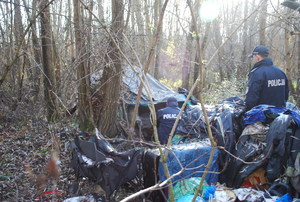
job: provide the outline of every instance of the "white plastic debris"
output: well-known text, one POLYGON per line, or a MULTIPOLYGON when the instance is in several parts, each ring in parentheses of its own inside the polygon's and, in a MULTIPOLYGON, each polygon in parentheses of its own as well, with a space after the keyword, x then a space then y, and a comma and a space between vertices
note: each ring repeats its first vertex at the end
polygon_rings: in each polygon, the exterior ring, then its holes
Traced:
POLYGON ((89 158, 84 155, 82 155, 82 158, 85 163, 89 166, 93 166, 94 165, 94 161, 93 160, 89 158))
POLYGON ((262 197, 263 197, 264 193, 263 191, 256 190, 249 188, 241 188, 233 190, 235 194, 238 199, 238 200, 243 201, 256 201, 262 197))
POLYGON ((218 188, 215 192, 215 200, 219 202, 224 202, 222 201, 226 202, 224 201, 228 202, 232 202, 236 201, 236 197, 235 193, 231 190, 218 190, 218 188))

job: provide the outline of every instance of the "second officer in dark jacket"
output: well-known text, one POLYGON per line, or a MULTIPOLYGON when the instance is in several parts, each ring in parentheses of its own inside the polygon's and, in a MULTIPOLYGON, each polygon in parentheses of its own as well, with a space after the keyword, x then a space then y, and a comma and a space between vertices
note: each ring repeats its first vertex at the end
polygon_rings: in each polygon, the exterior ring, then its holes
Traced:
POLYGON ((286 102, 288 99, 289 93, 288 80, 286 74, 278 67, 273 65, 273 62, 271 58, 268 58, 269 52, 268 48, 261 45, 256 47, 253 51, 248 57, 253 59, 254 65, 250 72, 247 86, 245 104, 246 102, 246 110, 249 110, 253 107, 258 105, 263 104, 271 105, 279 107, 285 107, 286 102))
POLYGON ((158 131, 158 135, 160 143, 161 144, 167 144, 170 133, 177 117, 180 111, 180 110, 178 107, 178 103, 176 98, 174 97, 169 97, 167 100, 167 105, 165 108, 158 110, 157 115, 158 131))

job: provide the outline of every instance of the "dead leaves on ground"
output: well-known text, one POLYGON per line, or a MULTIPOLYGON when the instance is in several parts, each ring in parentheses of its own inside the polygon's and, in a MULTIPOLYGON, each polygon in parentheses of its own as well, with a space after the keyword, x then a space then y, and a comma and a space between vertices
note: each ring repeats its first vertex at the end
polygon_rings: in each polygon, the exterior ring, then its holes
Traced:
POLYGON ((66 190, 69 183, 75 179, 73 171, 69 166, 70 160, 70 153, 65 149, 65 145, 69 140, 59 141, 61 135, 55 129, 49 130, 46 123, 41 123, 41 121, 26 121, 22 122, 18 121, 11 121, 9 122, 2 122, 0 130, 0 201, 27 201, 40 200, 47 201, 47 196, 52 201, 62 201, 63 194, 66 194, 64 190, 66 190))

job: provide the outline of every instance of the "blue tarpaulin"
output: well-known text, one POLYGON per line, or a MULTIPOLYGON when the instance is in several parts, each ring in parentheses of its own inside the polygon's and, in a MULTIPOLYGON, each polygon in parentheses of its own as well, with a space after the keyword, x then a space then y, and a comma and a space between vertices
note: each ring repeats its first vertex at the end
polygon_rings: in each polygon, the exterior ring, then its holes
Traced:
POLYGON ((259 105, 255 107, 245 113, 244 120, 244 124, 247 125, 255 123, 259 121, 262 122, 266 122, 266 115, 269 114, 278 114, 278 115, 282 114, 291 115, 293 119, 296 123, 299 128, 300 126, 300 114, 299 114, 296 112, 283 107, 278 107, 267 105, 259 105))
MULTIPOLYGON (((211 146, 207 145, 204 145, 200 142, 194 142, 192 143, 176 145, 172 146, 172 150, 169 153, 167 161, 167 165, 171 176, 176 173, 183 169, 182 167, 187 169, 184 172, 174 178, 172 181, 176 182, 182 179, 193 177, 201 177, 206 166, 208 162, 211 151, 211 146), (178 159, 180 162, 179 164, 178 159)), ((214 155, 212 163, 209 171, 216 172, 219 170, 218 165, 218 160, 219 150, 216 149, 214 155)), ((218 174, 214 173, 208 173, 205 179, 209 184, 218 182, 218 174)), ((161 181, 165 180, 166 178, 164 174, 164 169, 162 163, 160 162, 158 171, 159 177, 161 181)))

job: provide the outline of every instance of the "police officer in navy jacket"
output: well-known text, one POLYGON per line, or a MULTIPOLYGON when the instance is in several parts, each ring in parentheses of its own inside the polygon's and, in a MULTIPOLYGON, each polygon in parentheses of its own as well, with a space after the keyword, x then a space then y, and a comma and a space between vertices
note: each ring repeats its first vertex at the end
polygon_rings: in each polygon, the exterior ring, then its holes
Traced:
POLYGON ((167 100, 166 107, 157 111, 157 115, 158 131, 158 135, 160 143, 161 144, 167 144, 169 136, 175 121, 180 111, 180 110, 178 107, 178 103, 176 98, 174 97, 169 97, 167 100))
POLYGON ((273 62, 271 58, 268 58, 269 52, 268 48, 261 45, 256 47, 253 51, 248 57, 253 59, 254 65, 250 72, 247 86, 245 103, 246 105, 246 110, 249 110, 253 107, 258 105, 263 104, 271 105, 279 107, 285 107, 286 102, 288 99, 289 93, 288 80, 286 74, 278 67, 273 65, 273 62))

